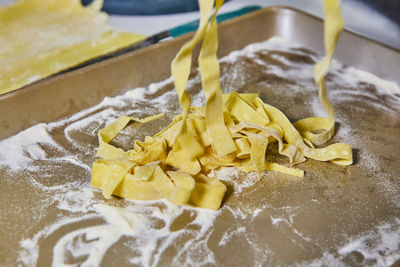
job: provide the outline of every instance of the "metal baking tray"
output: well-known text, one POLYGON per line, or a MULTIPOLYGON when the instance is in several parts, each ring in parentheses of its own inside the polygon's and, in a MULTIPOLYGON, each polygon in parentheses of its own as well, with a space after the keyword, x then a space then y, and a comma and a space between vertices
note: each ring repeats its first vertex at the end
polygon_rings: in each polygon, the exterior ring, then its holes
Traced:
MULTIPOLYGON (((179 266, 183 264, 232 266, 255 265, 380 265, 399 264, 399 254, 392 251, 400 251, 399 236, 400 205, 397 201, 399 193, 400 116, 386 117, 386 113, 370 109, 367 103, 356 100, 354 109, 343 107, 354 126, 354 137, 362 131, 369 142, 364 143, 373 154, 375 168, 367 168, 369 158, 364 158, 363 147, 355 146, 355 165, 341 168, 332 164, 308 161, 301 166, 306 172, 306 177, 299 182, 279 173, 268 173, 250 187, 243 186, 240 193, 234 191, 237 185, 229 184, 227 197, 211 226, 193 224, 204 211, 184 209, 171 226, 171 234, 186 230, 185 234, 171 241, 170 246, 163 248, 168 236, 154 244, 144 266, 179 266), (348 244, 366 242, 372 249, 371 255, 359 250, 352 251, 348 244), (380 231, 394 232, 385 236, 393 239, 388 248, 382 247, 378 240, 380 231)), ((0 265, 35 263, 40 266, 55 264, 53 250, 56 244, 71 232, 105 223, 103 218, 85 218, 87 214, 77 211, 74 218, 57 228, 51 228, 51 222, 70 218, 68 212, 58 208, 64 200, 51 198, 56 193, 60 198, 70 190, 62 186, 79 183, 86 189, 81 194, 90 193, 93 198, 110 206, 134 206, 134 202, 119 199, 105 200, 97 190, 90 189, 90 170, 76 170, 65 162, 49 167, 46 160, 34 158, 34 151, 22 151, 32 157, 30 162, 15 161, 14 171, 0 164, 0 265), (28 251, 38 251, 37 257, 21 251, 22 246, 28 251), (33 169, 43 176, 32 178, 33 169), (40 194, 34 187, 40 183, 40 194)), ((0 139, 4 139, 34 125, 60 120, 97 104, 107 97, 116 96, 132 89, 168 79, 170 63, 180 47, 192 34, 187 35, 160 43, 38 82, 0 96, 0 139)), ((263 41, 273 36, 280 36, 289 41, 302 45, 307 53, 323 54, 323 28, 321 19, 288 7, 269 7, 220 24, 220 41, 219 56, 223 57, 252 43, 263 41)), ((353 66, 400 84, 399 68, 400 52, 391 48, 345 30, 341 36, 334 58, 346 65, 353 66)), ((144 243, 137 237, 122 237, 105 255, 101 265, 136 265, 134 258, 145 251, 128 249, 144 243)), ((242 92, 257 90, 264 99, 269 98, 294 120, 307 115, 291 104, 282 102, 257 84, 264 77, 276 86, 276 91, 285 89, 278 78, 262 76, 237 89, 242 92)), ((77 140, 88 147, 84 152, 76 147, 63 147, 89 165, 95 159, 96 132, 86 135, 76 135, 77 140)), ((69 144, 62 141, 65 130, 56 127, 48 132, 61 146, 69 144)), ((71 245, 97 243, 97 238, 77 236, 71 245)), ((69 255, 73 258, 69 263, 83 262, 89 257, 69 255)), ((57 153, 39 142, 38 147, 47 150, 45 158, 57 153)), ((135 115, 148 115, 154 112, 143 103, 143 112, 135 115)), ((13 162, 4 150, 0 155, 2 161, 13 162)), ((155 203, 159 210, 171 212, 171 207, 155 203)), ((249 182, 249 177, 241 173, 235 179, 249 182)), ((16 149, 19 144, 4 147, 16 149)), ((169 84, 164 90, 174 90, 169 84)), ((387 99, 380 99, 382 106, 387 99)), ((158 224, 157 229, 166 227, 158 224)))

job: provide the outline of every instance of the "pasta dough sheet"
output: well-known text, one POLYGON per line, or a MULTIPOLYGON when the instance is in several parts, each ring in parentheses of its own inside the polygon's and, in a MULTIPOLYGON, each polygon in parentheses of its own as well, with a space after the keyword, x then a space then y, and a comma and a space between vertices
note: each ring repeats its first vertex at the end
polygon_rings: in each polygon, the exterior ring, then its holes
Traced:
POLYGON ((96 0, 88 7, 84 8, 79 0, 62 1, 54 0, 18 0, 14 4, 0 8, 0 94, 8 92, 38 80, 92 59, 144 40, 145 36, 138 34, 119 32, 111 28, 107 24, 108 15, 100 11, 102 1, 96 0))

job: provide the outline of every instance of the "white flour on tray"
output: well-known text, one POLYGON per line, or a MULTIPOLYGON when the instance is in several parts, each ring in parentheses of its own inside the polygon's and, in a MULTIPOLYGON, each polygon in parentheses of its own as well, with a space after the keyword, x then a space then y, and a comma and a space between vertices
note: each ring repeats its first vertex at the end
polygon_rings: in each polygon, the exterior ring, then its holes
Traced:
MULTIPOLYGON (((126 114, 136 117, 142 117, 163 112, 170 115, 176 110, 177 102, 175 92, 170 90, 152 99, 147 98, 172 82, 171 78, 163 82, 151 85, 147 88, 137 88, 113 98, 105 98, 100 104, 62 120, 46 124, 41 123, 0 142, 0 168, 7 172, 8 182, 12 183, 16 173, 22 173, 41 197, 41 208, 37 210, 38 215, 29 222, 33 227, 46 216, 46 208, 55 208, 54 219, 35 232, 27 231, 19 242, 18 263, 31 266, 40 262, 40 245, 48 244, 46 240, 72 224, 71 228, 52 243, 52 265, 59 266, 69 263, 75 266, 98 266, 117 242, 123 242, 127 263, 147 266, 166 265, 198 265, 219 264, 218 256, 210 246, 210 239, 214 232, 214 225, 218 217, 224 215, 233 217, 235 222, 218 235, 216 242, 222 249, 238 239, 250 246, 254 265, 268 264, 273 254, 262 238, 251 233, 261 216, 269 216, 271 225, 275 229, 288 229, 298 244, 313 243, 312 239, 295 228, 296 218, 301 212, 301 207, 284 206, 275 208, 270 203, 259 203, 254 207, 225 205, 218 211, 177 206, 164 200, 154 201, 105 200, 99 191, 90 186, 90 166, 93 160, 97 144, 92 141, 98 130, 121 115, 126 114), (163 253, 171 249, 176 242, 185 242, 168 262, 163 262, 163 253), (78 169, 81 177, 68 177, 69 167, 78 169), (182 215, 191 218, 179 225, 182 215), (84 226, 73 226, 82 222, 84 226), (70 262, 71 257, 78 262, 70 262), (67 145, 59 145, 67 141, 67 145)), ((383 224, 361 236, 347 237, 347 243, 339 245, 333 253, 323 250, 323 255, 317 260, 303 262, 311 265, 330 264, 343 265, 341 259, 355 251, 362 254, 364 259, 377 258, 376 264, 382 266, 389 265, 400 259, 398 244, 400 243, 399 218, 395 218, 394 225, 383 224), (375 245, 368 247, 372 240, 375 245), (383 249, 386 253, 377 253, 383 249)), ((293 62, 282 56, 272 55, 273 59, 291 67, 289 71, 269 64, 256 57, 255 52, 274 50, 304 53, 295 46, 279 38, 272 38, 267 41, 251 45, 240 51, 235 51, 220 61, 231 64, 243 57, 252 59, 269 74, 296 79, 299 84, 291 86, 294 91, 316 91, 309 85, 313 75, 313 65, 293 62)), ((334 78, 330 81, 346 86, 357 87, 360 81, 367 81, 374 85, 379 94, 388 95, 394 105, 377 107, 391 113, 398 113, 400 88, 397 84, 382 80, 372 74, 350 67, 346 68, 335 61, 332 71, 334 78)), ((244 194, 251 194, 260 182, 257 175, 249 174, 245 181, 238 181, 238 171, 233 168, 224 168, 215 172, 216 176, 231 186, 233 200, 244 194)), ((225 89, 230 92, 246 84, 239 67, 232 72, 221 76, 222 83, 235 85, 225 89)), ((371 105, 376 105, 373 94, 358 90, 351 93, 330 93, 334 101, 342 101, 341 97, 357 97, 362 94, 370 99, 371 105)), ((344 126, 337 133, 339 139, 357 146, 363 145, 352 139, 349 126, 344 126)), ((311 112, 315 115, 324 115, 315 96, 312 101, 311 112)), ((199 94, 192 96, 194 105, 201 105, 205 99, 199 94)), ((201 83, 197 76, 189 81, 189 87, 201 83)), ((370 152, 365 146, 361 158, 370 152)), ((378 166, 364 166, 374 172, 378 166)), ((316 60, 317 56, 306 54, 316 60)), ((338 121, 346 120, 339 116, 338 121)))

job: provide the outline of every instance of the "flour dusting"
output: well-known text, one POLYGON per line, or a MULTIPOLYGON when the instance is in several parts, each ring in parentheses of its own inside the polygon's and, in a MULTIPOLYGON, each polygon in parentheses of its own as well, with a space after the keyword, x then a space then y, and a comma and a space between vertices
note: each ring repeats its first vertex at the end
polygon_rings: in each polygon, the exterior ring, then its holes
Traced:
MULTIPOLYGON (((59 121, 36 125, 0 142, 0 167, 2 196, 20 201, 3 207, 0 222, 10 244, 19 247, 19 251, 5 250, 7 257, 21 265, 84 266, 98 266, 102 264, 154 266, 171 265, 194 265, 198 266, 227 264, 260 265, 339 265, 354 264, 387 266, 399 261, 400 228, 400 187, 391 159, 397 155, 383 156, 386 147, 398 145, 398 141, 387 142, 387 138, 375 134, 370 122, 361 120, 356 114, 373 113, 387 126, 386 132, 395 135, 400 111, 399 85, 391 81, 385 81, 370 73, 335 62, 328 76, 329 95, 336 108, 339 126, 334 141, 350 143, 358 153, 356 164, 348 167, 328 167, 333 176, 324 179, 317 175, 328 166, 310 161, 303 164, 306 174, 304 181, 296 181, 282 174, 271 172, 245 174, 235 168, 222 168, 211 173, 227 185, 228 191, 222 207, 217 211, 175 205, 165 200, 149 201, 133 201, 116 198, 104 199, 100 191, 90 186, 90 171, 97 147, 97 132, 123 114, 141 118, 160 113, 166 113, 165 127, 178 111, 177 97, 173 88, 171 78, 142 88, 137 88, 115 97, 107 97, 99 104, 59 121), (388 215, 382 214, 384 208, 388 215)), ((265 102, 275 105, 291 118, 310 116, 323 116, 324 112, 319 104, 313 80, 313 67, 319 56, 299 46, 276 37, 234 52, 221 60, 221 82, 225 92, 234 91, 245 92, 258 91, 265 102)), ((200 89, 200 79, 198 73, 187 83, 193 105, 203 105, 205 101, 200 89)))

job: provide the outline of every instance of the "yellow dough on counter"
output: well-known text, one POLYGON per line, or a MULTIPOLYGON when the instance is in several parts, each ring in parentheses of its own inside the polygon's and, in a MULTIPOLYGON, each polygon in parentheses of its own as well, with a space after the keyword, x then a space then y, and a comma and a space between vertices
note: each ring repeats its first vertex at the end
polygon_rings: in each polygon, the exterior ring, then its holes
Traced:
POLYGON ((265 103, 255 94, 239 94, 235 92, 223 95, 220 86, 219 64, 216 55, 218 43, 217 26, 215 17, 223 1, 216 0, 216 10, 211 17, 214 0, 199 1, 201 15, 199 29, 192 39, 181 48, 171 66, 171 70, 183 114, 175 116, 170 125, 152 137, 146 137, 144 142, 136 141, 133 149, 125 151, 108 143, 129 123, 145 123, 160 118, 163 114, 141 119, 122 116, 99 132, 99 148, 96 156, 101 158, 92 164, 92 185, 103 190, 104 197, 109 197, 113 194, 124 198, 146 200, 163 198, 177 204, 186 204, 204 208, 216 209, 220 207, 227 187, 216 178, 209 177, 213 170, 222 167, 236 167, 245 172, 272 170, 299 177, 304 177, 304 171, 265 160, 268 153, 277 153, 288 158, 289 165, 296 165, 310 158, 320 161, 330 161, 337 164, 346 165, 352 164, 352 149, 350 145, 339 143, 320 148, 316 146, 324 145, 334 134, 334 114, 332 106, 326 96, 324 78, 329 67, 335 45, 343 23, 336 18, 341 15, 336 0, 325 0, 325 28, 326 56, 316 67, 315 75, 321 101, 330 118, 315 117, 303 119, 293 123, 278 109, 265 103), (204 107, 191 107, 191 100, 185 89, 190 70, 192 50, 202 40, 199 62, 203 89, 206 96, 206 103, 204 107))
POLYGON ((146 36, 139 34, 117 32, 107 25, 108 15, 100 11, 103 1, 97 0, 87 7, 83 7, 80 0, 19 0, 8 6, 0 7, 0 94, 14 90, 40 79, 85 62, 89 60, 144 40, 146 36))

